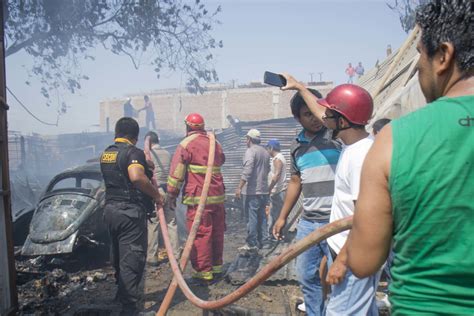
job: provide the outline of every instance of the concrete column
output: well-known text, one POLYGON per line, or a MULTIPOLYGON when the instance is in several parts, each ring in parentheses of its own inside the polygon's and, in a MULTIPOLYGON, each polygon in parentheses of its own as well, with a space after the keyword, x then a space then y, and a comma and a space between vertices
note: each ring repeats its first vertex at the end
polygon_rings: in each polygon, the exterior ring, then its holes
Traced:
POLYGON ((104 125, 106 132, 107 132, 111 131, 109 130, 111 126, 110 125, 112 120, 111 115, 111 111, 110 109, 111 105, 109 101, 105 101, 104 104, 104 113, 105 121, 104 119, 105 127, 104 125))
POLYGON ((272 92, 272 98, 273 114, 273 118, 275 119, 279 118, 279 104, 280 100, 281 90, 274 89, 272 92))
POLYGON ((229 124, 227 120, 227 90, 224 90, 221 95, 222 99, 221 108, 222 112, 221 119, 221 128, 225 128, 228 127, 229 124))
POLYGON ((180 101, 179 103, 180 93, 175 94, 173 94, 173 128, 174 132, 177 132, 178 125, 177 124, 177 118, 179 111, 180 101))

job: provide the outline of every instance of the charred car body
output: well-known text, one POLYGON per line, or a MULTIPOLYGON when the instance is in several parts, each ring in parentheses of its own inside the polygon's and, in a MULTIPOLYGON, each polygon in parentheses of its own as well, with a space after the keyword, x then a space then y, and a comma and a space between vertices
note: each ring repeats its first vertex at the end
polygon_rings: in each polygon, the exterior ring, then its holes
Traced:
POLYGON ((79 245, 88 243, 97 245, 108 241, 106 226, 103 221, 103 208, 105 199, 103 179, 98 162, 67 170, 54 177, 49 183, 45 192, 40 199, 36 207, 31 221, 28 235, 22 249, 22 255, 29 256, 64 254, 73 252, 79 245))

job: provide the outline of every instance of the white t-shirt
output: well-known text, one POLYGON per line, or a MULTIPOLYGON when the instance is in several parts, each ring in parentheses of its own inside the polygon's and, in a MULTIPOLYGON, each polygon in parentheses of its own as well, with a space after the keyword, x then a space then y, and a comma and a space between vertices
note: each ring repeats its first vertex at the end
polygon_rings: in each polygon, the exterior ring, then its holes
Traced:
POLYGON ((275 157, 271 158, 270 163, 269 184, 270 184, 272 178, 275 173, 274 160, 280 160, 282 163, 282 171, 280 174, 280 176, 271 193, 274 194, 274 193, 278 193, 286 189, 286 160, 283 154, 282 153, 278 153, 275 157))
MULTIPOLYGON (((354 203, 357 199, 359 194, 361 171, 364 160, 374 140, 372 135, 369 136, 353 144, 343 147, 336 169, 335 180, 335 189, 331 208, 330 221, 331 222, 353 215, 355 207, 354 203)), ((344 245, 350 232, 347 230, 328 238, 328 245, 338 254, 341 249, 344 245)))

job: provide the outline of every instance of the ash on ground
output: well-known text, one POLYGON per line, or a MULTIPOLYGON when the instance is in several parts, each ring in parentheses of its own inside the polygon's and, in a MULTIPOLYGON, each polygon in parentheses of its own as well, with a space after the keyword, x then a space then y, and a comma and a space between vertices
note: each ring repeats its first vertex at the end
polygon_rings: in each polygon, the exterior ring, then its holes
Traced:
MULTIPOLYGON (((17 257, 16 263, 19 304, 19 315, 101 315, 119 315, 120 305, 115 299, 116 289, 114 273, 108 258, 108 249, 103 247, 95 249, 80 249, 70 256, 52 257, 41 256, 34 258, 17 257)), ((290 281, 278 277, 277 280, 266 282, 237 302, 218 311, 212 311, 209 315, 304 315, 296 309, 303 299, 297 282, 292 277, 290 281)), ((140 305, 143 311, 157 311, 171 281, 172 273, 169 264, 165 262, 156 267, 147 266, 142 284, 143 296, 140 305)), ((245 243, 246 226, 241 220, 239 211, 227 210, 227 229, 225 237, 224 267, 229 268, 238 257, 236 249, 245 243)), ((224 279, 207 287, 199 286, 189 286, 197 296, 205 300, 219 299, 237 289, 239 285, 224 279)), ((167 315, 203 315, 203 311, 190 303, 178 289, 167 315)), ((191 272, 189 265, 185 272, 185 278, 190 278, 191 272)), ((382 315, 389 315, 387 308, 381 308, 382 315)))

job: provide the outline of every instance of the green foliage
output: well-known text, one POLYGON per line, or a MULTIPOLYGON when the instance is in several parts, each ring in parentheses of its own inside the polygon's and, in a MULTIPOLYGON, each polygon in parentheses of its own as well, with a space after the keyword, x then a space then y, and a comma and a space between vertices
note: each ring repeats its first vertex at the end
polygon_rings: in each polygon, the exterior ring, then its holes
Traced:
POLYGON ((135 68, 139 67, 143 59, 148 56, 147 64, 151 64, 158 76, 163 69, 180 70, 184 72, 195 86, 196 91, 201 91, 200 83, 219 79, 212 63, 213 57, 211 51, 222 46, 222 41, 216 41, 211 35, 212 27, 219 23, 215 16, 221 11, 220 7, 211 14, 200 1, 161 0, 9 0, 5 6, 5 40, 7 57, 23 50, 34 58, 34 64, 28 71, 30 76, 39 77, 41 84, 41 93, 50 102, 52 94, 64 90, 74 93, 81 88, 81 81, 90 79, 81 71, 80 65, 83 60, 90 59, 94 60, 93 49, 99 45, 115 54, 128 56, 135 68))

